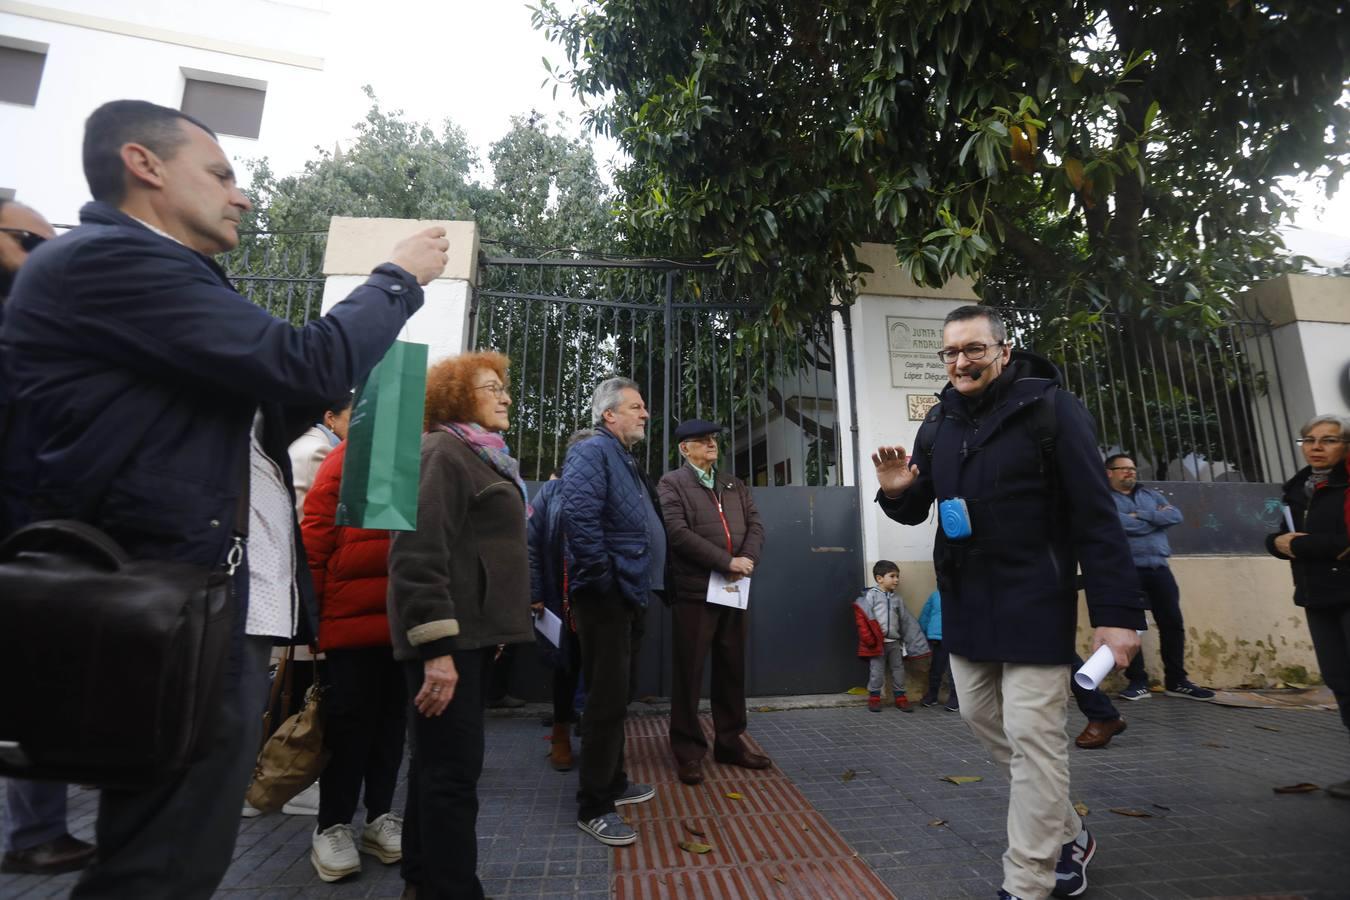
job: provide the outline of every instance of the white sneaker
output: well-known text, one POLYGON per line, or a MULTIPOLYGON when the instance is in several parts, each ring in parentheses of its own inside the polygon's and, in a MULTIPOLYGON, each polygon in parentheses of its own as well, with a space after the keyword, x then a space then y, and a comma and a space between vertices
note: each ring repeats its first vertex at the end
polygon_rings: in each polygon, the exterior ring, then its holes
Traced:
POLYGON ((312 838, 312 847, 310 859, 320 879, 326 882, 334 882, 360 871, 361 863, 350 825, 339 824, 321 832, 316 829, 312 838))
POLYGON ((241 816, 245 818, 250 818, 260 816, 263 812, 246 801, 243 803, 241 816))
POLYGON ((390 864, 401 861, 402 856, 402 840, 403 818, 396 813, 388 812, 367 823, 362 832, 360 851, 376 856, 382 863, 390 864))
POLYGON ((282 812, 291 815, 306 815, 313 816, 317 815, 319 810, 320 790, 319 783, 316 781, 283 805, 282 812))

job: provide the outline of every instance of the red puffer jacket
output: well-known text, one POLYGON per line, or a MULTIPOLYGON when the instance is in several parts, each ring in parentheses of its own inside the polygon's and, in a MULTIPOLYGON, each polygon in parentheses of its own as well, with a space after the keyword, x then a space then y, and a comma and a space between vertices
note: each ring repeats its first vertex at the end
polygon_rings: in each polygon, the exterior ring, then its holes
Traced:
POLYGON ((345 441, 335 448, 322 463, 304 503, 302 532, 319 608, 319 646, 321 650, 384 646, 391 645, 386 607, 390 537, 388 531, 336 526, 335 520, 341 474, 346 447, 345 441))

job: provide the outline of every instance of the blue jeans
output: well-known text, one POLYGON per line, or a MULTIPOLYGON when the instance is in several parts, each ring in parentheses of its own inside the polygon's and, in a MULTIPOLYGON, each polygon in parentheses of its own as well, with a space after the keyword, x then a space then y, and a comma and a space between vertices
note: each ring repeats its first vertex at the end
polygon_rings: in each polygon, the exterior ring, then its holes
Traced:
POLYGON ((9 829, 5 844, 5 851, 26 850, 46 843, 67 833, 67 785, 63 783, 44 782, 10 779, 7 783, 7 804, 9 829))

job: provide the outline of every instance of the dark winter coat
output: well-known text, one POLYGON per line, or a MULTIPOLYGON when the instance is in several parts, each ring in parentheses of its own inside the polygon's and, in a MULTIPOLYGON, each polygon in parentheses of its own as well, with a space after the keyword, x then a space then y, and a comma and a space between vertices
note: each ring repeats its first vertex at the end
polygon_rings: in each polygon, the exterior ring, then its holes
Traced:
POLYGON ((716 473, 715 492, 705 488, 690 465, 686 464, 662 477, 658 485, 658 494, 668 538, 675 602, 705 603, 710 573, 714 571, 729 576, 732 557, 747 557, 758 564, 764 540, 764 530, 749 490, 741 480, 730 474, 716 473))
POLYGON ((529 609, 529 563, 526 545, 526 505, 517 483, 506 478, 454 435, 440 430, 423 434, 416 531, 394 533, 389 559, 388 614, 396 658, 428 660, 454 651, 533 641, 533 627, 529 609))
POLYGON ((878 493, 877 501, 889 517, 912 526, 924 522, 938 499, 965 498, 974 532, 965 540, 949 541, 939 527, 933 556, 943 603, 943 642, 950 652, 971 660, 1064 665, 1073 662, 1077 613, 1076 573, 1081 564, 1092 625, 1142 629, 1146 621, 1134 567, 1104 472, 1090 415, 1076 397, 1061 389, 1059 373, 1050 362, 1025 351, 1014 351, 1010 364, 975 406, 949 384, 940 394, 943 419, 936 431, 931 460, 917 451, 912 461, 921 469, 917 483, 895 500, 878 493), (1055 402, 1056 422, 1052 470, 1028 423, 1036 404, 1055 402))
POLYGON ((1283 486, 1283 502, 1289 507, 1297 530, 1306 534, 1292 541, 1293 559, 1281 554, 1274 547, 1275 538, 1289 529, 1283 527, 1277 534, 1266 536, 1267 551, 1278 558, 1290 560, 1295 589, 1294 603, 1303 607, 1330 607, 1350 604, 1350 494, 1347 487, 1350 459, 1336 466, 1309 500, 1304 487, 1312 467, 1305 467, 1283 486))
MULTIPOLYGON (((568 630, 570 626, 564 603, 563 526, 561 483, 560 479, 552 479, 542 484, 531 500, 532 512, 527 527, 527 538, 530 567, 530 594, 532 603, 540 603, 563 621, 563 629, 568 630)), ((556 668, 569 666, 571 641, 563 640, 560 647, 554 647, 543 635, 537 634, 536 640, 546 663, 556 668)))
POLYGON ((646 606, 652 590, 648 566, 649 541, 646 503, 659 511, 659 501, 632 456, 609 429, 601 428, 598 434, 568 449, 561 478, 569 594, 574 602, 583 601, 586 594, 615 594, 633 605, 646 606))
POLYGON ((319 622, 318 643, 321 650, 390 646, 390 633, 386 606, 390 531, 338 526, 335 520, 347 442, 343 441, 331 451, 320 465, 305 499, 302 532, 318 606, 319 622))
MULTIPOLYGON (((75 518, 104 529, 134 557, 185 561, 207 566, 222 564, 231 543, 238 498, 248 471, 249 433, 256 409, 263 412, 263 448, 291 485, 288 445, 314 422, 333 398, 344 395, 376 365, 423 298, 414 277, 394 265, 379 266, 365 284, 321 318, 299 328, 240 297, 215 261, 153 231, 111 206, 95 202, 81 209, 82 226, 40 247, 28 258, 6 307, 0 349, 12 411, 0 467, 10 526, 30 519, 75 518)), ((304 565, 297 583, 312 612, 312 592, 304 565)), ((245 619, 247 578, 240 577, 238 622, 245 619)), ((295 530, 296 562, 305 559, 297 523, 295 530)))

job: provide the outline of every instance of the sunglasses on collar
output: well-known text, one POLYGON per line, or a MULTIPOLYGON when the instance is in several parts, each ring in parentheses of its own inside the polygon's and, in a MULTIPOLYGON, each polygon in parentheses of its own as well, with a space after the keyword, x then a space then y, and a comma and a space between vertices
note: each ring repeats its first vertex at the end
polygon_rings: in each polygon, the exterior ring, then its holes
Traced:
POLYGON ((44 236, 27 230, 4 227, 0 227, 0 232, 12 235, 25 252, 31 252, 48 239, 44 236))

